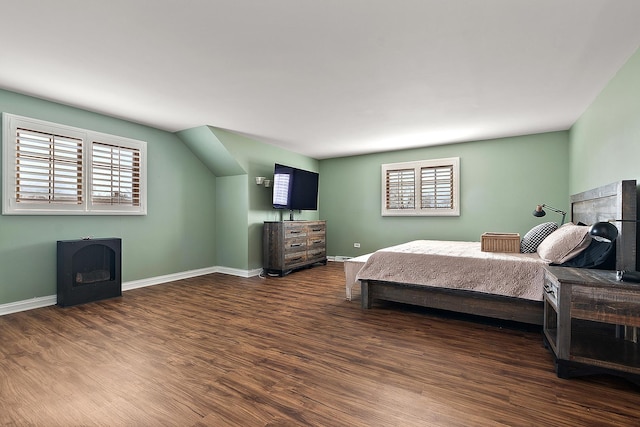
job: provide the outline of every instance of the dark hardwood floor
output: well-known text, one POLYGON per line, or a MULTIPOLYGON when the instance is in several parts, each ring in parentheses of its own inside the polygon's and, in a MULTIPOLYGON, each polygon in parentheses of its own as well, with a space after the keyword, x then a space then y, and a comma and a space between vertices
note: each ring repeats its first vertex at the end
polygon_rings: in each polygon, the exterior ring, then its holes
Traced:
POLYGON ((0 425, 73 426, 174 426, 542 426, 607 426, 640 425, 640 392, 637 386, 617 377, 600 376, 563 380, 556 377, 551 356, 543 346, 539 329, 445 316, 419 308, 386 305, 363 311, 359 300, 345 301, 342 263, 331 263, 278 278, 243 278, 214 274, 125 292, 123 297, 69 308, 49 307, 0 317, 0 425))

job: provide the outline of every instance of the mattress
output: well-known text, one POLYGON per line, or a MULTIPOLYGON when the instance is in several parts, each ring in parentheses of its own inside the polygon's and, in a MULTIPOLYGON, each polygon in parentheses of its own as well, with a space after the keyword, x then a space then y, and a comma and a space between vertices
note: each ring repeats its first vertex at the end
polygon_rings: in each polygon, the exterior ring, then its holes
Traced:
POLYGON ((418 240, 379 250, 371 255, 356 276, 356 280, 371 280, 455 289, 460 289, 538 301, 543 300, 544 266, 549 264, 540 258, 537 254, 482 252, 480 242, 418 240))

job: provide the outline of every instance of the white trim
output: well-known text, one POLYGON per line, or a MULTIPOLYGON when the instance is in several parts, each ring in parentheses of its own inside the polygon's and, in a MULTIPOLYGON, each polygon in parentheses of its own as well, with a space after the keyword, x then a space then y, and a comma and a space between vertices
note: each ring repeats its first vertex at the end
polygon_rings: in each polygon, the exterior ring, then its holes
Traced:
POLYGON ((52 295, 50 296, 38 297, 27 300, 18 301, 0 305, 0 315, 5 315, 13 313, 35 309, 53 305, 57 303, 57 295, 52 295))
POLYGON ((257 269, 249 270, 247 273, 249 274, 245 277, 252 277, 259 276, 263 273, 263 269, 261 268, 257 269))
POLYGON ((215 273, 219 272, 219 267, 210 267, 194 270, 193 270, 148 278, 125 282, 122 285, 122 290, 125 291, 166 283, 198 276, 215 273))
MULTIPOLYGON (((247 278, 259 275, 263 269, 245 270, 217 266, 210 267, 143 279, 125 282, 121 283, 123 292, 139 288, 161 284, 183 279, 215 273, 231 275, 247 278)), ((47 296, 18 301, 4 304, 0 304, 0 316, 23 311, 51 306, 57 304, 57 295, 51 295, 47 296)))
POLYGON ((347 256, 343 256, 337 255, 335 256, 327 256, 327 260, 329 261, 336 262, 344 262, 354 257, 347 256))
POLYGON ((1 175, 3 180, 2 209, 2 215, 147 215, 147 143, 144 141, 93 131, 3 112, 2 117, 2 171, 1 175), (25 200, 17 204, 16 193, 16 144, 12 142, 16 137, 16 132, 19 127, 24 127, 34 131, 50 134, 57 134, 80 140, 82 147, 82 200, 80 204, 30 202, 25 200), (93 177, 93 149, 96 142, 132 149, 139 150, 140 156, 140 164, 139 168, 140 178, 140 206, 115 205, 111 206, 96 204, 92 205, 93 177))
POLYGON ((460 216, 460 157, 450 157, 452 158, 435 159, 383 164, 381 166, 381 216, 460 216), (452 178, 453 182, 453 207, 449 209, 421 208, 421 168, 444 167, 452 167, 453 174, 452 178), (414 202, 414 207, 405 209, 394 209, 388 208, 386 203, 387 181, 388 171, 397 169, 414 171, 414 194, 413 198, 414 202))
POLYGON ((236 269, 227 267, 219 267, 219 269, 217 272, 230 275, 242 277, 247 278, 251 277, 258 276, 262 273, 262 268, 259 269, 247 270, 236 269))

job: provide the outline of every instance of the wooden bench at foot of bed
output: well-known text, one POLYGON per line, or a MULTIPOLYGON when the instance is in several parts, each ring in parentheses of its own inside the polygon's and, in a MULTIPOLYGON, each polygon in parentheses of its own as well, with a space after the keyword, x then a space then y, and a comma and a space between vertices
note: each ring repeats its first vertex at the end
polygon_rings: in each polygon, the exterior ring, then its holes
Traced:
POLYGON ((357 257, 348 259, 344 261, 345 280, 346 292, 346 299, 351 302, 352 299, 352 290, 354 286, 358 285, 358 281, 355 279, 358 273, 372 254, 371 253, 363 255, 357 257))

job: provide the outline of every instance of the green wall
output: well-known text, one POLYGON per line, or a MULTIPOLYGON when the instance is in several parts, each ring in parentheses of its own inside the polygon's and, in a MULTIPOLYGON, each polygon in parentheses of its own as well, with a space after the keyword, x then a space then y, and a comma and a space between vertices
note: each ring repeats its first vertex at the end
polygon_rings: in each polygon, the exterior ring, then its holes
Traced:
MULTIPOLYGON (((314 171, 318 171, 319 167, 317 160, 273 146, 262 143, 241 135, 214 127, 209 127, 220 142, 222 142, 232 156, 244 170, 246 174, 236 178, 244 182, 236 182, 237 185, 229 186, 228 191, 240 191, 240 196, 247 201, 247 206, 243 209, 239 209, 231 203, 225 203, 223 199, 228 193, 226 189, 218 198, 218 214, 221 219, 242 216, 243 224, 236 222, 234 228, 241 237, 237 241, 234 233, 228 230, 228 237, 218 241, 218 253, 220 254, 229 246, 242 246, 234 251, 245 251, 246 256, 235 261, 234 265, 220 264, 242 269, 254 270, 262 268, 262 230, 264 221, 274 221, 288 218, 288 211, 283 219, 283 212, 272 209, 272 187, 267 188, 255 184, 255 176, 263 176, 273 180, 274 163, 279 163, 314 171)), ((318 219, 318 211, 305 211, 295 214, 295 219, 318 219)), ((229 221, 219 221, 218 230, 228 225, 229 221)))
MULTIPOLYGON (((176 133, 181 139, 205 164, 217 176, 216 201, 216 243, 219 265, 251 273, 262 268, 262 237, 263 221, 283 220, 283 212, 272 209, 272 187, 257 186, 254 177, 261 176, 273 181, 274 163, 280 163, 318 172, 318 161, 311 158, 259 142, 239 134, 211 126, 203 126, 176 133)), ((295 219, 318 219, 318 211, 295 213, 295 219)), ((288 211, 284 217, 288 220, 288 211)))
POLYGON ((0 215, 0 304, 19 301, 56 294, 56 241, 90 236, 97 237, 121 237, 123 241, 123 282, 216 266, 215 203, 216 178, 174 134, 70 107, 10 92, 0 90, 0 111, 131 138, 148 141, 148 216, 14 216, 0 215))
POLYGON ((248 192, 246 175, 218 177, 216 184, 216 248, 218 256, 217 261, 219 265, 227 267, 245 270, 248 268, 248 257, 249 245, 247 221, 248 201, 247 196, 248 192))
POLYGON ((536 204, 545 203, 563 210, 568 209, 568 132, 556 132, 543 134, 447 145, 350 157, 320 160, 320 218, 328 221, 327 230, 327 249, 330 256, 355 256, 371 252, 386 246, 417 239, 461 240, 479 241, 482 233, 488 231, 525 233, 533 226, 545 220, 557 221, 561 218, 550 211, 545 219, 535 218, 531 214, 536 204), (381 217, 381 164, 386 163, 443 158, 460 156, 461 212, 460 217, 381 217), (362 245, 358 250, 352 246, 356 241, 362 245))
POLYGON ((570 132, 570 191, 574 193, 623 179, 635 179, 640 181, 640 50, 638 50, 619 71, 572 128, 570 132))

